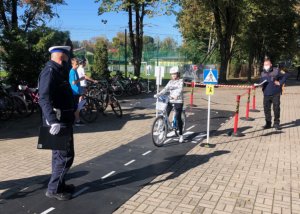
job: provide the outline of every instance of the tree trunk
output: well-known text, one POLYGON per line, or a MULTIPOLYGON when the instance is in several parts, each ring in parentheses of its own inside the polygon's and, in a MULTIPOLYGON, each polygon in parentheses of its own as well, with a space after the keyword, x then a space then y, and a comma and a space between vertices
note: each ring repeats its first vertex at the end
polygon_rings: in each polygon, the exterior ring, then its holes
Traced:
POLYGON ((248 61, 249 59, 248 66, 247 76, 247 80, 249 83, 253 80, 251 79, 252 73, 252 66, 254 58, 253 54, 251 53, 250 52, 249 57, 248 61))
POLYGON ((6 17, 4 6, 3 0, 0 0, 0 11, 1 19, 3 23, 5 29, 7 30, 9 29, 9 25, 8 21, 6 17))
POLYGON ((16 0, 12 0, 12 12, 11 19, 12 29, 18 29, 18 22, 17 7, 18 1, 16 0))

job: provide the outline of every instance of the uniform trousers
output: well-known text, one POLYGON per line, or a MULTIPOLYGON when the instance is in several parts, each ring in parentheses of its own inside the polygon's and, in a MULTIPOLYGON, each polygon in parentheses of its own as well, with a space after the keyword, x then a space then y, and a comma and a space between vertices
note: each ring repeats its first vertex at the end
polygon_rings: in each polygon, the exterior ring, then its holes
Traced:
POLYGON ((271 111, 271 107, 273 103, 274 120, 274 124, 280 125, 280 94, 275 94, 277 95, 268 96, 264 96, 263 103, 264 107, 264 111, 266 123, 271 124, 272 120, 271 111))
POLYGON ((67 148, 67 150, 52 150, 52 174, 50 180, 48 184, 48 192, 51 193, 62 193, 64 189, 65 183, 65 176, 66 174, 69 170, 73 163, 74 158, 75 154, 74 150, 73 129, 72 129, 69 142, 67 148))

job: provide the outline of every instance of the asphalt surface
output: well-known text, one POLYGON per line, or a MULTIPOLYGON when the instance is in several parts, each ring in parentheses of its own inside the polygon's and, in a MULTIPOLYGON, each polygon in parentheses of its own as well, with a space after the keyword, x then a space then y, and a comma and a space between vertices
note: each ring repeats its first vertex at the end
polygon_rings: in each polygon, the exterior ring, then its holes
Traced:
MULTIPOLYGON (((207 109, 187 109, 187 122, 185 135, 185 142, 180 144, 177 137, 169 138, 167 143, 162 147, 156 147, 153 145, 150 133, 127 144, 119 147, 89 161, 72 168, 68 174, 67 181, 76 186, 72 200, 63 202, 46 198, 44 194, 46 190, 48 179, 27 187, 15 194, 0 200, 0 213, 10 214, 23 213, 58 213, 70 214, 83 213, 111 213, 117 209, 143 187, 147 185, 157 176, 163 173, 169 172, 171 177, 176 177, 180 174, 170 171, 170 167, 183 157, 188 151, 206 141, 207 109)), ((211 135, 232 115, 232 112, 211 109, 211 121, 210 125, 211 135)), ((136 106, 137 100, 123 104, 124 108, 133 108, 136 106)), ((144 132, 149 132, 150 128, 144 132)))

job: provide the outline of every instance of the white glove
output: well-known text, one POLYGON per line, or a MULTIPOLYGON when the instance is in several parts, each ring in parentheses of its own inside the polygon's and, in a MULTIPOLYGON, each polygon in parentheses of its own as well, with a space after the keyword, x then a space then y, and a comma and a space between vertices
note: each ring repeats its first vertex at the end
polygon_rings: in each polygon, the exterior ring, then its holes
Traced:
POLYGON ((154 96, 154 98, 157 98, 158 97, 156 93, 154 96))
POLYGON ((50 134, 55 135, 59 133, 61 126, 59 123, 55 123, 53 124, 52 124, 50 129, 49 132, 50 134))

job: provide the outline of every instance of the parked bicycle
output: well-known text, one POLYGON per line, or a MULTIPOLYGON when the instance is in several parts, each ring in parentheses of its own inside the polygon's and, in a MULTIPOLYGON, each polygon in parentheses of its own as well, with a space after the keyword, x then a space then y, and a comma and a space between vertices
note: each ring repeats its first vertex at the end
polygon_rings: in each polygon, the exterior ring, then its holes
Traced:
MULTIPOLYGON (((177 136, 179 136, 179 132, 175 115, 175 111, 173 107, 171 117, 169 118, 169 117, 166 110, 169 100, 170 99, 166 96, 159 96, 156 103, 156 108, 158 112, 158 115, 154 121, 152 127, 152 132, 151 130, 152 136, 152 140, 155 146, 159 147, 163 146, 165 141, 167 137, 167 134, 173 131, 174 131, 177 136), (173 119, 170 121, 170 118, 173 119)), ((183 131, 185 131, 186 123, 186 116, 185 109, 183 109, 181 117, 182 118, 183 126, 183 131)))
POLYGON ((27 105, 28 109, 28 112, 27 116, 29 116, 35 112, 35 111, 40 112, 40 107, 38 103, 39 99, 38 93, 38 89, 36 88, 29 88, 28 84, 24 82, 21 83, 23 84, 19 84, 18 87, 19 93, 18 95, 22 97, 25 101, 27 105))
POLYGON ((97 84, 92 85, 88 93, 88 95, 94 98, 98 101, 100 109, 100 111, 104 112, 107 108, 110 105, 113 111, 117 117, 122 117, 123 113, 121 106, 119 102, 115 96, 113 92, 113 90, 109 84, 106 80, 99 80, 97 84))
POLYGON ((3 83, 0 83, 0 119, 2 120, 6 120, 10 119, 14 112, 15 112, 18 117, 23 117, 27 116, 28 112, 28 108, 26 103, 21 96, 17 95, 19 94, 15 92, 9 92, 10 86, 3 83))

